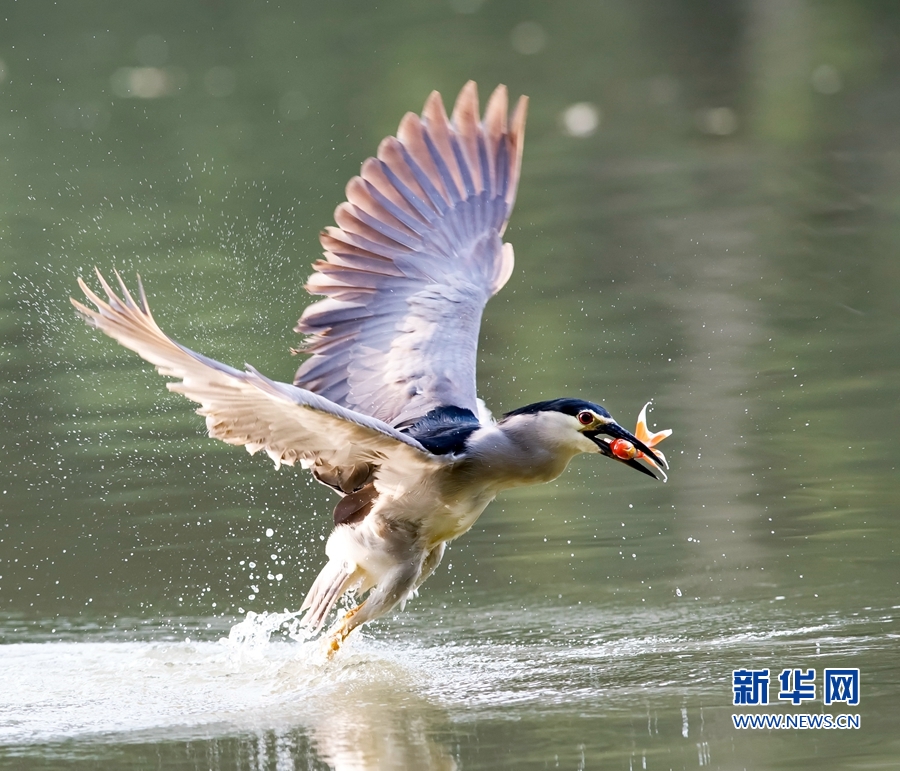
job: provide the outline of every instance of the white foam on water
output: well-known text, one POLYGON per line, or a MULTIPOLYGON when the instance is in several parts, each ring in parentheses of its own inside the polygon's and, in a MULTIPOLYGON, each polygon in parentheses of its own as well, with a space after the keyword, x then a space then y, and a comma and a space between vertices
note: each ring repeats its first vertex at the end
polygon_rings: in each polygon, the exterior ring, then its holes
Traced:
POLYGON ((101 743, 179 741, 222 736, 275 734, 283 737, 300 728, 328 763, 342 769, 376 767, 386 757, 397 757, 396 768, 421 754, 444 757, 447 751, 431 736, 430 726, 442 724, 447 717, 427 694, 438 682, 432 656, 415 657, 416 643, 400 649, 360 636, 350 640, 333 660, 327 659, 320 640, 298 642, 270 641, 271 634, 293 628, 290 614, 251 614, 218 642, 59 642, 0 645, 0 745, 19 747, 16 753, 45 752, 46 748, 101 743), (410 735, 409 720, 422 728, 410 735))

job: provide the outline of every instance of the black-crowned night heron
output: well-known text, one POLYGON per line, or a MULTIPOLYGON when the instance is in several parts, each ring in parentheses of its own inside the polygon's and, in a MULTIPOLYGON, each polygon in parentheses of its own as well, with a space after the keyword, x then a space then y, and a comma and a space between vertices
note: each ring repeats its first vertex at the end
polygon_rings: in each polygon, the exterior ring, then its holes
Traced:
POLYGON ((449 120, 437 91, 428 98, 422 116, 406 114, 395 137, 387 137, 346 188, 347 200, 335 210, 337 226, 321 233, 326 258, 316 263, 307 290, 327 297, 305 309, 296 330, 307 335, 302 352, 312 354, 298 370, 293 385, 270 380, 249 366, 243 372, 188 350, 162 333, 151 315, 142 286, 136 303, 119 277, 120 298, 97 272, 108 299, 102 300, 79 279, 80 286, 97 311, 72 300, 88 322, 155 365, 161 374, 180 379, 167 386, 200 404, 210 435, 254 452, 264 449, 277 465, 299 463, 341 496, 334 511, 335 527, 325 547, 329 559, 303 602, 304 624, 317 631, 338 599, 351 590, 366 598, 338 622, 328 637, 333 651, 353 629, 404 602, 439 565, 447 542, 466 532, 501 490, 556 479, 577 453, 602 454, 655 477, 641 459, 660 471, 667 463, 651 446, 668 433, 648 434, 642 413, 635 436, 618 424, 603 406, 579 399, 563 398, 527 405, 494 422, 476 395, 476 352, 481 316, 487 300, 504 286, 513 269, 513 248, 500 240, 514 204, 521 163, 527 100, 522 96, 507 122, 507 88, 496 88, 481 119, 476 87, 471 81, 461 91, 449 120))

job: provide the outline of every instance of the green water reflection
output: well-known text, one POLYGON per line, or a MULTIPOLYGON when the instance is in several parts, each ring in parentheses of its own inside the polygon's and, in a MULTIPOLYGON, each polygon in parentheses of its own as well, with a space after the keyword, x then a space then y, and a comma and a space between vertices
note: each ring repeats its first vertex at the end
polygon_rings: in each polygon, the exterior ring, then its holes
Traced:
POLYGON ((141 273, 162 328, 189 347, 238 366, 247 360, 272 377, 289 380, 298 362, 288 355, 317 238, 361 162, 434 87, 449 97, 470 77, 487 92, 499 81, 532 98, 520 197, 507 236, 516 246, 517 272, 485 313, 479 387, 495 414, 541 398, 573 394, 603 402, 626 426, 649 398, 660 427, 672 427, 670 482, 663 486, 594 458, 579 458, 556 484, 506 494, 459 543, 405 614, 376 625, 358 667, 373 674, 341 692, 333 731, 307 719, 267 718, 264 701, 252 715, 170 731, 171 722, 88 734, 14 733, 20 719, 39 720, 45 706, 0 695, 0 767, 169 768, 346 767, 353 742, 363 749, 355 767, 464 768, 885 767, 897 758, 897 476, 893 445, 898 423, 900 261, 900 12, 893 4, 844 2, 528 3, 454 0, 390 5, 232 2, 10 6, 0 14, 0 216, 3 450, 0 531, 0 639, 31 668, 29 643, 114 644, 217 639, 245 612, 296 608, 321 562, 331 503, 327 494, 293 471, 208 440, 190 404, 169 393, 152 368, 78 323, 66 299, 93 267, 141 273), (864 679, 859 732, 736 732, 730 724, 732 667, 795 667, 818 655, 823 665, 860 667, 864 679), (414 661, 418 644, 431 676, 379 664, 393 646, 414 661), (593 104, 597 128, 586 133, 565 112, 578 103, 593 104), (605 668, 596 646, 636 646, 637 653, 605 668), (471 669, 481 666, 491 684, 482 700, 471 669), (283 579, 249 579, 251 561, 283 579))

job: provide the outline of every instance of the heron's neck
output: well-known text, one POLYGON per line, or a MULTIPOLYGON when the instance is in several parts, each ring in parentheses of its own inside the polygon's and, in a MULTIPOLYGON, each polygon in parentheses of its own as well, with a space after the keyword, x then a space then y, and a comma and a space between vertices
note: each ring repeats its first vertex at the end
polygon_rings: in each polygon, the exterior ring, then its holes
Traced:
POLYGON ((548 482, 559 476, 574 456, 581 452, 591 451, 591 443, 582 436, 573 437, 571 428, 563 424, 561 417, 557 418, 558 413, 547 413, 541 415, 515 416, 495 425, 481 428, 471 435, 468 444, 468 453, 479 476, 498 489, 548 482))

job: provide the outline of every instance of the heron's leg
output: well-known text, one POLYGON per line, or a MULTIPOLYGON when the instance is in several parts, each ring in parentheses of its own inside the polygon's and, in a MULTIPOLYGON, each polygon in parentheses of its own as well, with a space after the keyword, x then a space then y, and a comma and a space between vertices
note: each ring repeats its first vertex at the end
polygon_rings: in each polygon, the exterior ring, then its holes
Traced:
MULTIPOLYGON (((356 628, 387 613, 411 594, 424 578, 419 579, 431 555, 430 553, 424 560, 400 565, 384 575, 362 603, 349 611, 329 632, 325 640, 326 653, 330 658, 339 649, 346 638, 356 628)), ((436 561, 431 570, 438 565, 436 561)))

